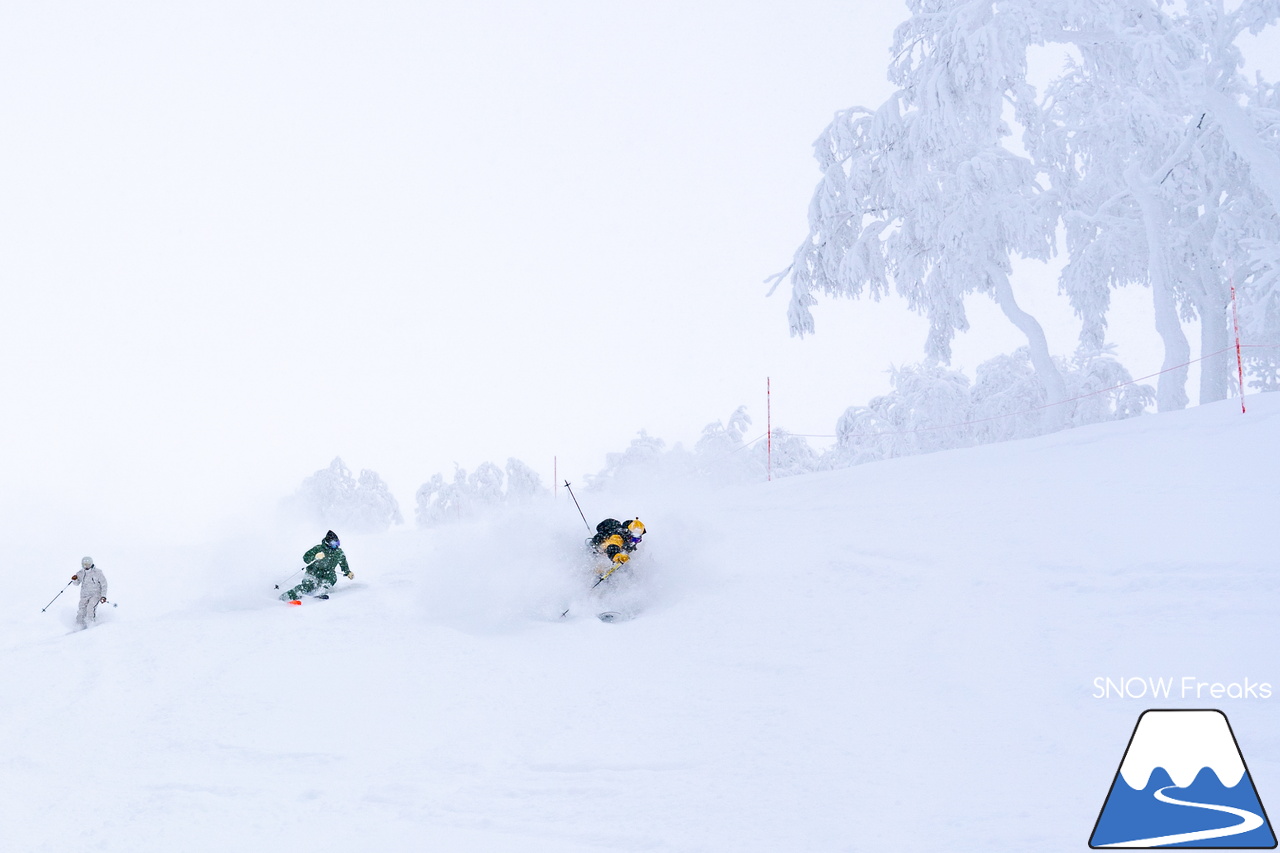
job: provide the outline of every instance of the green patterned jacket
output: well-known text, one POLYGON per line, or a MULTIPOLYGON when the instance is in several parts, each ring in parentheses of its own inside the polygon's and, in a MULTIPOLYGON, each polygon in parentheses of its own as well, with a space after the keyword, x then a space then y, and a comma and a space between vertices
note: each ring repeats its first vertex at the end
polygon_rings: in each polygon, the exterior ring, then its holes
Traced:
POLYGON ((304 560, 307 564, 306 572, 332 586, 337 582, 337 570, 341 569, 344 575, 350 576, 351 572, 345 555, 341 548, 329 548, 322 543, 308 550, 304 555, 304 560))

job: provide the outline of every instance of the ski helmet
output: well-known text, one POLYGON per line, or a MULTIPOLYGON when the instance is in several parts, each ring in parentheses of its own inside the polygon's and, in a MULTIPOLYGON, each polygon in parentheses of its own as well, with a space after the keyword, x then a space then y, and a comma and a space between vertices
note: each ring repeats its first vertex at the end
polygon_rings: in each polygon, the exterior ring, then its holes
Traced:
POLYGON ((634 521, 628 522, 626 526, 633 537, 641 537, 646 531, 645 527, 637 517, 634 521))
POLYGON ((82 568, 86 569, 93 568, 94 564, 93 559, 89 556, 83 557, 81 562, 82 568))

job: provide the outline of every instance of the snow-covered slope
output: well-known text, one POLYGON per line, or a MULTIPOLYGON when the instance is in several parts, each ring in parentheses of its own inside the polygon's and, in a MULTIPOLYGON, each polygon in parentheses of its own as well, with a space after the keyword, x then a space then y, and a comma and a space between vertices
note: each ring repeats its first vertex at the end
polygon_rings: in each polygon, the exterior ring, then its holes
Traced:
POLYGON ((1278 687, 1275 553, 1280 394, 1251 398, 1247 416, 1225 404, 1007 444, 898 460, 713 494, 679 482, 643 495, 581 495, 589 515, 640 515, 650 527, 644 555, 604 602, 586 599, 575 550, 585 530, 569 502, 474 523, 344 542, 358 578, 329 600, 290 608, 270 600, 270 587, 313 541, 236 541, 172 552, 95 553, 120 604, 94 630, 70 635, 74 588, 43 615, 40 609, 79 561, 64 542, 23 560, 60 556, 67 567, 9 577, 0 615, 0 832, 9 851, 257 851, 1074 851, 1083 849, 1139 713, 1147 707, 1222 707, 1230 717, 1263 802, 1280 797, 1280 736, 1274 699, 1095 699, 1095 677, 1194 677, 1204 682, 1265 681, 1278 687), (591 615, 606 606, 641 610, 638 619, 606 626, 591 615))

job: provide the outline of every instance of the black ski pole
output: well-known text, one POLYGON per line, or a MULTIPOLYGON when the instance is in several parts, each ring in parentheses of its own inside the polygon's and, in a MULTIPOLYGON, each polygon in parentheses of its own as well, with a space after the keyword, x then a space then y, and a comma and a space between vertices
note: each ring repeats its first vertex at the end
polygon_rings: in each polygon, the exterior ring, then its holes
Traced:
POLYGON ((68 584, 62 588, 58 594, 43 608, 41 612, 45 612, 49 606, 51 606, 56 600, 65 590, 68 587, 75 581, 73 580, 68 582, 68 584))
POLYGON ((584 514, 575 496, 572 491, 570 481, 565 480, 565 486, 571 496, 583 519, 585 525, 590 533, 591 527, 584 514))
POLYGON ((301 572, 305 571, 306 567, 305 567, 296 571, 286 578, 275 584, 274 589, 280 589, 280 584, 284 583, 291 579, 295 576, 301 572))
POLYGON ((619 568, 621 564, 615 564, 613 568, 612 568, 598 579, 591 589, 594 590, 601 583, 606 580, 619 568))
MULTIPOLYGON (((589 532, 591 531, 591 527, 584 514, 581 507, 572 491, 570 482, 566 479, 564 484, 575 504, 589 532)), ((570 612, 572 605, 560 614, 560 618, 564 618, 570 612)))
MULTIPOLYGON (((617 564, 595 582, 591 588, 593 590, 606 580, 619 568, 621 564, 617 564)), ((569 613, 570 607, 565 610, 559 617, 564 618, 569 613)))

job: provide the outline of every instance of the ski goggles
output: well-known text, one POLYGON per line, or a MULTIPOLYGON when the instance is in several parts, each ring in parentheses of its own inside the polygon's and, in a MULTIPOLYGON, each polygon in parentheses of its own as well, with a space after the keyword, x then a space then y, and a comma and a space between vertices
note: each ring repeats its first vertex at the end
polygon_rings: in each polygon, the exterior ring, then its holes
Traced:
POLYGON ((328 547, 332 549, 337 549, 340 545, 340 541, 336 538, 334 539, 326 540, 324 544, 328 547))

